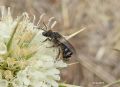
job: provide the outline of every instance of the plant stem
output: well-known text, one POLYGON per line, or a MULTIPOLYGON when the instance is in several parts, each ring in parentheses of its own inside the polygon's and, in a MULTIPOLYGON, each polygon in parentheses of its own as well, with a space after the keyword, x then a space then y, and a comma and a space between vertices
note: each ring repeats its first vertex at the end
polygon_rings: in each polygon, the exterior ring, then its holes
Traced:
POLYGON ((116 81, 111 83, 104 86, 105 87, 109 87, 115 84, 120 83, 120 80, 118 80, 116 81))
POLYGON ((71 85, 69 84, 61 83, 60 82, 59 87, 83 87, 81 86, 71 85))

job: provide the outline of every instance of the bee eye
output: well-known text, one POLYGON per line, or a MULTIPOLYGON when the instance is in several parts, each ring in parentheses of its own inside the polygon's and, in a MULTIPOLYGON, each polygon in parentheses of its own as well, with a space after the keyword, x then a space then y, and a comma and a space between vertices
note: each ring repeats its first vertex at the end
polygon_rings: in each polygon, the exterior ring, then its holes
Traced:
POLYGON ((47 33, 45 32, 42 33, 43 36, 47 36, 47 33))

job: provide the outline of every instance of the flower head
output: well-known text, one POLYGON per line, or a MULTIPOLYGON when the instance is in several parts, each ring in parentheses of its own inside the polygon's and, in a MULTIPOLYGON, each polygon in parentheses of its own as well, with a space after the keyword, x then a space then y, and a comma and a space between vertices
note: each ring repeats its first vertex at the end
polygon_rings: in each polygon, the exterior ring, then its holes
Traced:
POLYGON ((2 15, 0 23, 0 67, 0 87, 44 87, 58 87, 58 85, 57 81, 61 80, 60 79, 60 75, 59 77, 60 72, 59 68, 62 68, 68 66, 61 60, 56 60, 56 58, 59 52, 59 48, 57 47, 51 47, 50 49, 50 46, 54 44, 54 43, 50 41, 42 42, 45 41, 47 37, 44 37, 42 34, 43 30, 41 29, 38 30, 34 24, 35 23, 30 22, 30 20, 28 15, 26 12, 24 13, 20 16, 15 19, 13 19, 10 12, 10 8, 6 11, 3 6, 2 11, 2 15))

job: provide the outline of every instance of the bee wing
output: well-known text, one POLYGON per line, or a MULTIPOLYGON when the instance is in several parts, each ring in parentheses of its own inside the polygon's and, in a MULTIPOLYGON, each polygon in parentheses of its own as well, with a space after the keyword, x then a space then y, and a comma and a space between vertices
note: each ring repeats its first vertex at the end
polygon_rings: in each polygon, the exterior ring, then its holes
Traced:
POLYGON ((68 47, 72 52, 76 54, 76 52, 74 48, 69 41, 67 41, 61 34, 61 37, 59 39, 60 43, 62 43, 68 47))

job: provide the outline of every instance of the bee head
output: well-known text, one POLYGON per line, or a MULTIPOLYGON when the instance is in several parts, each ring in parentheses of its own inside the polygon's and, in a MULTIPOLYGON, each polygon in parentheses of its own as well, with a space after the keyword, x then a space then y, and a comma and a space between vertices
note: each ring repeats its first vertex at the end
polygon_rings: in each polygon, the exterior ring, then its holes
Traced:
POLYGON ((45 30, 42 34, 42 35, 47 37, 51 37, 52 33, 52 31, 50 30, 46 31, 45 30))

